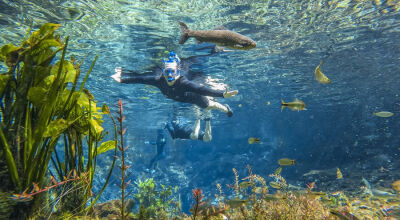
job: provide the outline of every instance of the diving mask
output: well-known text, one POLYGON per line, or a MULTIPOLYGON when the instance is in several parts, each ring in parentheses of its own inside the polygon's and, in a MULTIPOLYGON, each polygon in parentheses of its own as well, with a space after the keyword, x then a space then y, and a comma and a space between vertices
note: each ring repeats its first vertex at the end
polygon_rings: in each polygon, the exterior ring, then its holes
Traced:
POLYGON ((170 52, 169 57, 168 59, 163 59, 164 67, 162 70, 163 75, 166 77, 168 82, 172 82, 177 79, 176 78, 180 76, 180 60, 178 56, 173 52, 170 52))

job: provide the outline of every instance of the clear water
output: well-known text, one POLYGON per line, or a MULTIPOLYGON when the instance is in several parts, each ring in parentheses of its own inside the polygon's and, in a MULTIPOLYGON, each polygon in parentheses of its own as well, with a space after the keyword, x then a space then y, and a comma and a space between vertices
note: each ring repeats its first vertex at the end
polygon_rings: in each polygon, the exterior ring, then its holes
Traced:
MULTIPOLYGON (((297 164, 284 170, 282 174, 290 184, 302 186, 314 180, 322 190, 353 190, 362 185, 360 177, 365 177, 373 183, 388 187, 392 181, 400 178, 399 168, 400 140, 399 116, 400 112, 400 1, 368 1, 346 0, 321 1, 289 0, 245 1, 151 0, 147 1, 109 0, 61 1, 19 0, 13 1, 1 0, 0 5, 0 44, 20 42, 31 22, 37 27, 46 22, 62 23, 61 33, 70 36, 69 54, 81 58, 86 57, 85 71, 96 54, 101 55, 88 81, 88 88, 100 103, 107 102, 115 113, 119 97, 126 104, 128 153, 134 180, 152 177, 166 185, 179 186, 185 210, 190 206, 192 188, 202 188, 211 199, 217 191, 216 184, 220 183, 226 192, 230 190, 225 185, 234 182, 233 167, 238 170, 240 177, 247 176, 246 164, 250 165, 255 173, 267 178, 278 166, 276 161, 284 156, 296 159, 297 164), (184 21, 192 29, 211 29, 218 25, 223 25, 229 29, 250 37, 257 42, 257 47, 248 51, 234 51, 200 59, 203 63, 195 67, 215 82, 227 84, 232 89, 239 89, 239 94, 231 99, 220 99, 222 103, 229 104, 235 113, 231 119, 221 112, 212 112, 213 141, 208 143, 167 139, 167 157, 159 163, 159 168, 152 172, 146 170, 149 161, 156 153, 156 146, 143 144, 156 138, 156 130, 173 117, 174 112, 194 123, 195 116, 192 106, 167 99, 156 89, 140 85, 123 85, 112 81, 110 77, 116 65, 141 72, 151 65, 158 65, 166 50, 175 50, 182 58, 201 54, 194 49, 201 47, 193 39, 182 45, 178 44, 180 33, 178 21, 184 21), (291 101, 297 97, 307 104, 307 111, 296 112, 286 109, 281 112, 280 100, 291 101), (339 166, 345 176, 342 182, 335 180, 334 171, 331 177, 303 175, 311 170, 335 170, 339 166), (333 82, 328 85, 319 84, 314 78, 314 68, 323 60, 322 70, 333 82), (390 118, 379 118, 372 114, 379 111, 391 111, 395 115, 390 118), (250 145, 246 142, 249 137, 259 137, 262 143, 250 145), (380 172, 382 166, 386 172, 380 172)), ((118 197, 119 188, 114 183, 109 186, 102 198, 103 201, 118 197)), ((105 169, 112 156, 103 156, 99 164, 105 169)), ((103 179, 100 174, 97 180, 99 185, 103 179)), ((112 132, 110 123, 106 122, 106 127, 112 132)))

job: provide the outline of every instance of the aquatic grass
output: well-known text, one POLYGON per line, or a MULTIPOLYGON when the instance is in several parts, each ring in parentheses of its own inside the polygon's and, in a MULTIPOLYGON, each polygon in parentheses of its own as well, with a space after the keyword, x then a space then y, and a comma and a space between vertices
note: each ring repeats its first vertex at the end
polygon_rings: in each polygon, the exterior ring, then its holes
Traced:
MULTIPOLYGON (((1 103, 0 140, 2 156, 6 162, 6 168, 13 182, 0 187, 4 190, 10 190, 16 192, 28 189, 33 182, 41 187, 45 186, 48 173, 52 170, 48 168, 50 160, 57 175, 50 175, 61 181, 66 175, 75 169, 78 176, 87 175, 89 181, 78 183, 86 185, 81 192, 64 196, 68 202, 68 197, 75 197, 71 201, 76 201, 71 205, 65 205, 75 209, 79 206, 79 211, 83 211, 88 200, 92 198, 92 187, 98 154, 115 148, 115 141, 100 143, 106 134, 101 126, 103 112, 99 112, 92 94, 84 88, 85 83, 95 64, 97 55, 79 87, 80 67, 82 63, 76 63, 73 57, 69 62, 66 58, 66 52, 69 38, 67 36, 64 42, 60 36, 55 34, 60 25, 48 23, 43 25, 29 36, 29 31, 19 47, 9 44, 0 47, 0 61, 4 62, 8 68, 8 72, 0 74, 0 93, 1 103), (56 147, 59 141, 62 136, 64 147, 64 161, 60 160, 56 147), (62 53, 58 62, 52 62, 60 50, 62 53)), ((98 199, 107 184, 115 163, 114 159, 104 186, 94 201, 98 199)), ((74 182, 67 182, 64 187, 75 187, 74 182)), ((30 205, 32 206, 41 205, 37 202, 30 205)))

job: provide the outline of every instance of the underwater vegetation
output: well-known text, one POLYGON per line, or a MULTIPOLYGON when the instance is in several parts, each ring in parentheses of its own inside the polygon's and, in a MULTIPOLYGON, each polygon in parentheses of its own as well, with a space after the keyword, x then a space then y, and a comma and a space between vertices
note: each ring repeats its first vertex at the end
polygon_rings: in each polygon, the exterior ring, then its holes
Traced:
POLYGON ((94 198, 92 189, 97 157, 111 142, 101 142, 106 134, 101 126, 103 113, 99 111, 93 96, 84 86, 97 58, 97 56, 82 80, 80 67, 83 63, 77 61, 72 57, 66 60, 66 53, 68 42, 68 36, 64 40, 58 35, 54 33, 61 25, 48 23, 41 26, 39 30, 31 32, 30 28, 19 46, 8 44, 0 47, 0 59, 8 68, 8 72, 0 74, 1 121, 0 126, 0 167, 3 183, 0 187, 2 197, 6 194, 15 201, 11 206, 8 202, 9 218, 24 219, 35 213, 39 216, 49 216, 53 213, 62 212, 80 213, 85 211, 87 202, 91 200, 93 205, 105 188, 113 168, 112 164, 109 174, 102 190, 94 198), (63 149, 63 156, 57 151, 57 146, 63 149))

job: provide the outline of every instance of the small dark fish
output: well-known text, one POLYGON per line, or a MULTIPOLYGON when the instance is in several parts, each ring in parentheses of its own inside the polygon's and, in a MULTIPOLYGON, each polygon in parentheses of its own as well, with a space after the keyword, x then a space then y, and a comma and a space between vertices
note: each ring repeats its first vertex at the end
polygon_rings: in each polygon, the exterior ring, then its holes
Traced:
POLYGON ((188 26, 184 22, 179 22, 182 34, 180 39, 179 44, 184 44, 190 37, 194 37, 197 41, 202 42, 207 42, 214 43, 220 46, 228 47, 233 49, 237 49, 248 50, 256 47, 256 42, 251 39, 250 38, 229 30, 223 27, 220 27, 216 30, 190 30, 188 26))

